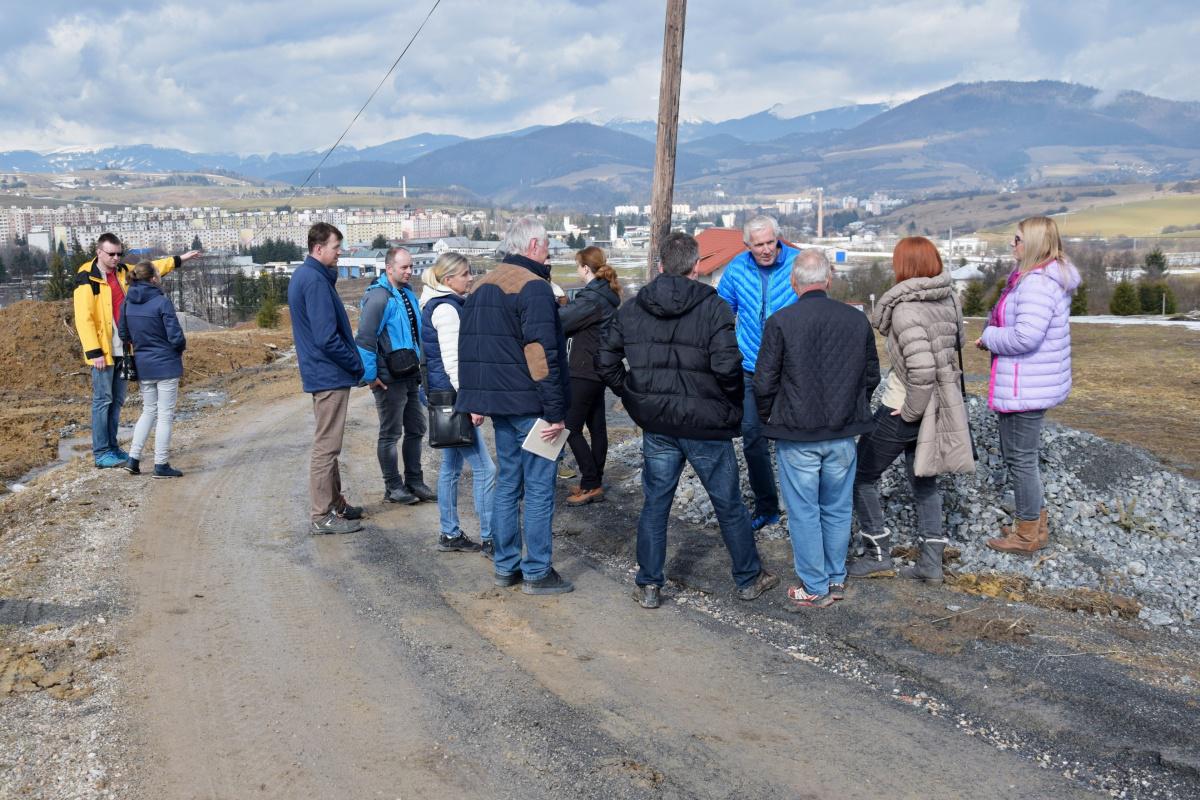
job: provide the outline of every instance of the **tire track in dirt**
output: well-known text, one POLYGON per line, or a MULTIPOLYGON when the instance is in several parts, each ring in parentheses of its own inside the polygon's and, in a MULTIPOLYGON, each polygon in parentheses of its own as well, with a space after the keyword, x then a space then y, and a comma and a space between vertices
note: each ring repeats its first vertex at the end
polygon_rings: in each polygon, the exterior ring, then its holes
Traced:
MULTIPOLYGON (((310 416, 307 396, 262 409, 243 408, 222 417, 180 461, 189 475, 156 490, 143 507, 134 541, 142 554, 129 569, 137 610, 131 623, 133 663, 144 663, 138 708, 152 762, 141 769, 143 795, 157 798, 332 797, 876 797, 886 793, 926 797, 1066 797, 1084 794, 1077 786, 861 688, 800 664, 738 631, 671 607, 648 613, 629 600, 630 586, 560 551, 561 568, 577 582, 574 595, 538 599, 490 587, 490 564, 476 555, 436 555, 437 507, 369 505, 367 530, 348 537, 310 537, 305 533, 310 416)), ((344 460, 347 486, 372 501, 377 477, 371 397, 355 392, 344 460)), ((462 481, 464 525, 471 525, 470 480, 462 481)))

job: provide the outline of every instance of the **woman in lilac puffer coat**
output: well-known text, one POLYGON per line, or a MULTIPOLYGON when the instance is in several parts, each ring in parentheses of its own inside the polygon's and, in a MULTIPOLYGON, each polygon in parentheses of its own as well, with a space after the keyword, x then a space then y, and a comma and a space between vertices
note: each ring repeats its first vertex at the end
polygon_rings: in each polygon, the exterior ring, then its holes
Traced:
POLYGON ((976 345, 993 353, 987 403, 997 414, 1001 449, 1013 484, 1016 508, 1014 527, 1001 526, 1002 537, 987 540, 988 547, 1003 552, 1028 556, 1048 545, 1048 525, 1039 467, 1040 434, 1046 410, 1064 402, 1071 389, 1071 352, 1069 322, 1071 297, 1081 281, 1077 270, 1066 257, 1055 221, 1047 217, 1032 217, 1020 222, 1012 244, 1017 263, 976 345))

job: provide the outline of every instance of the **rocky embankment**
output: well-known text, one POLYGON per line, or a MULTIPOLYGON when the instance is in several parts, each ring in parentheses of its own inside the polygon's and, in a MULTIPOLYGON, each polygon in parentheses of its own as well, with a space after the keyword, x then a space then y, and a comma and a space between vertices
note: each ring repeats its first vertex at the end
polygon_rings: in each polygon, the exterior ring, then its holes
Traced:
MULTIPOLYGON (((1167 470, 1142 450, 1049 422, 1044 430, 1041 465, 1051 529, 1051 546, 1030 559, 994 552, 983 544, 1011 517, 1012 497, 999 448, 996 419, 981 398, 970 397, 968 407, 980 457, 974 474, 940 477, 945 530, 960 555, 951 570, 974 581, 983 576, 997 576, 1026 594, 1090 590, 1112 597, 1111 608, 1093 603, 1075 612, 1135 616, 1147 626, 1166 626, 1173 632, 1200 634, 1200 483, 1167 470)), ((917 518, 900 460, 881 477, 880 489, 895 544, 904 545, 914 538, 917 518)), ((716 527, 712 506, 694 473, 686 467, 675 502, 674 514, 690 523, 716 527)), ((640 437, 635 437, 611 449, 610 456, 636 469, 627 481, 640 485, 640 437)), ((782 522, 760 531, 762 538, 787 538, 786 514, 782 522)), ((737 447, 744 497, 752 498, 741 453, 737 447)), ((893 550, 897 565, 903 562, 906 548, 893 550)))

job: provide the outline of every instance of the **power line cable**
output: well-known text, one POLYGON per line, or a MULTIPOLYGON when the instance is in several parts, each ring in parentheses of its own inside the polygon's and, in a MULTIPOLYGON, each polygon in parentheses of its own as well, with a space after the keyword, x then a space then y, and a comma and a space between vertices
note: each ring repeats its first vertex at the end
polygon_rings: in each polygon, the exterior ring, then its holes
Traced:
MULTIPOLYGON (((429 11, 406 45, 358 111, 334 143, 325 153, 303 182, 284 203, 289 206, 292 201, 298 198, 299 194, 310 182, 337 147, 343 140, 397 67, 422 31, 436 9, 440 4, 441 0, 435 0, 429 11)), ((269 233, 276 225, 269 225, 262 233, 269 233)))
POLYGON ((404 57, 442 0, 435 0, 430 10, 405 47, 342 133, 301 185, 298 190, 302 190, 319 170, 328 158, 345 137, 404 57))

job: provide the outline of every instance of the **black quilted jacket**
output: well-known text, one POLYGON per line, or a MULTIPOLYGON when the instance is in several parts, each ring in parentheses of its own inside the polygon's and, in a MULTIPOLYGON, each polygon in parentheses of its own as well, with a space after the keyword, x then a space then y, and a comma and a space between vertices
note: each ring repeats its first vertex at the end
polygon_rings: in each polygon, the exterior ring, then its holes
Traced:
POLYGON ((650 432, 693 439, 731 439, 740 434, 744 388, 741 355, 735 338, 733 313, 712 287, 681 276, 661 275, 640 290, 635 300, 624 304, 617 312, 595 362, 602 379, 623 401, 627 411, 639 426, 650 432))
POLYGON ((769 438, 802 441, 820 441, 849 437, 870 431, 873 427, 870 399, 881 377, 873 332, 865 314, 852 307, 827 297, 824 291, 810 291, 801 296, 798 302, 773 314, 767 321, 754 375, 755 398, 763 423, 763 434, 769 438))

